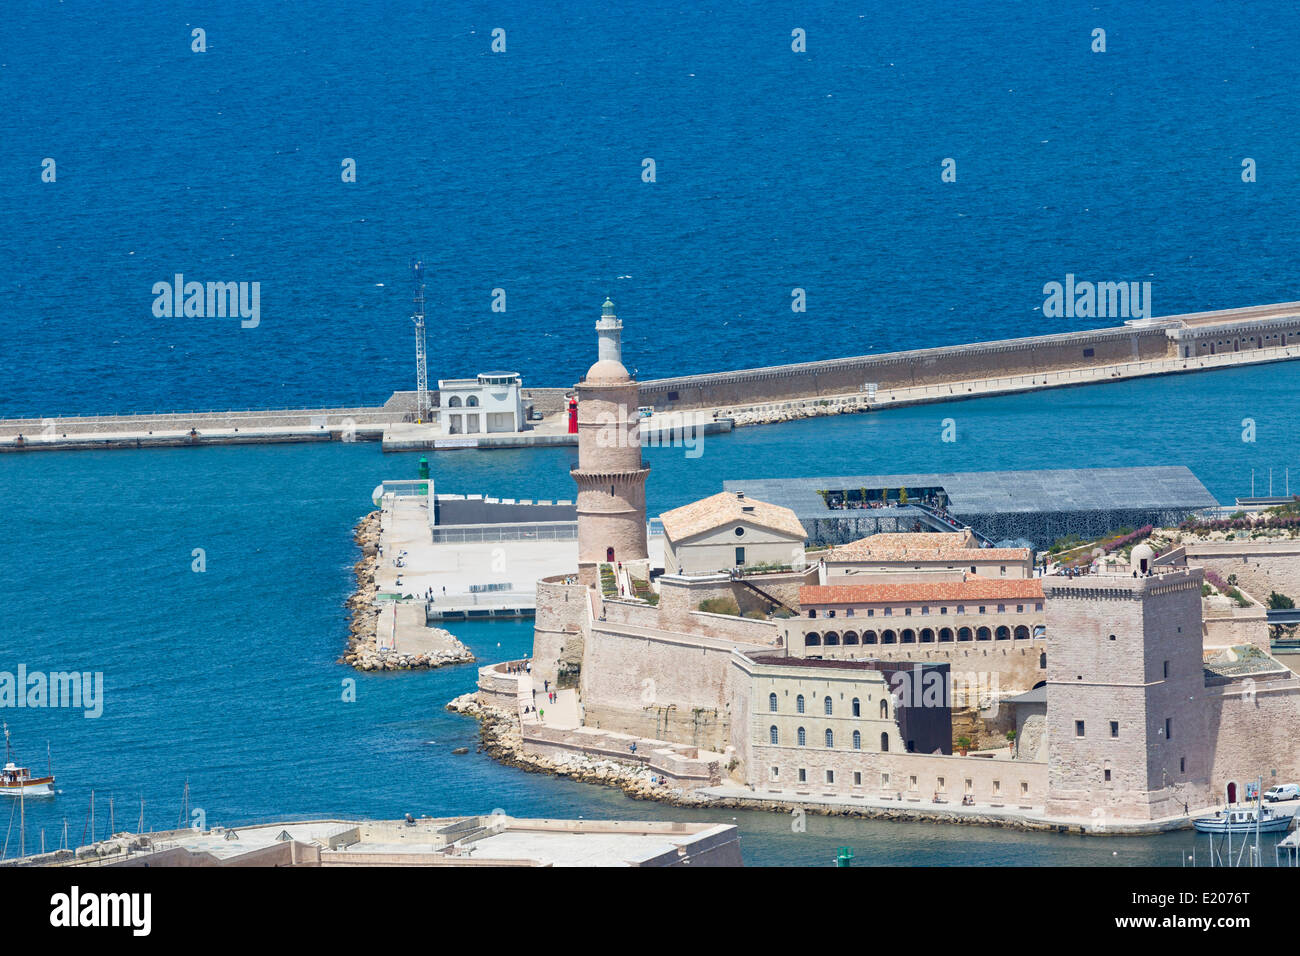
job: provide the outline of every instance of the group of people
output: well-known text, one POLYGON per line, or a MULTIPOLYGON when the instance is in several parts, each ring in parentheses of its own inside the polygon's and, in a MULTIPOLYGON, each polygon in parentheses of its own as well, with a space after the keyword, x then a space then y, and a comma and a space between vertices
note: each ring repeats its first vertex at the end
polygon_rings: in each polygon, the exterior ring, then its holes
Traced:
POLYGON ((507 662, 506 667, 506 674, 512 674, 531 673, 531 661, 526 661, 520 662, 507 662))

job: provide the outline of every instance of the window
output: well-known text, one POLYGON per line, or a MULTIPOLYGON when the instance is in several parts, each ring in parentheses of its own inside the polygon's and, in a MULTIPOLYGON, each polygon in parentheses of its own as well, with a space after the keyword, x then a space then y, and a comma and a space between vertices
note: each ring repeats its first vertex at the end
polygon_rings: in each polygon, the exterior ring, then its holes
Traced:
POLYGON ((993 780, 993 796, 1001 796, 1000 785, 1000 780, 993 780))
POLYGON ((1112 641, 1116 641, 1116 635, 1112 633, 1112 634, 1109 635, 1108 640, 1114 642, 1112 641))
POLYGON ((465 403, 467 407, 478 407, 479 403, 477 396, 471 395, 466 398, 465 403))
POLYGON ((882 732, 880 736, 881 746, 881 752, 888 752, 889 748, 889 738, 887 732, 882 732))
POLYGON ((873 617, 874 615, 874 609, 868 607, 867 612, 867 616, 869 617, 873 617))
POLYGON ((924 616, 930 614, 930 608, 927 606, 923 606, 921 609, 921 614, 924 616))
POLYGON ((1029 784, 1026 782, 1021 782, 1021 797, 1028 797, 1029 793, 1029 784))
POLYGON ((1180 773, 1185 773, 1185 757, 1180 757, 1180 773))
POLYGON ((827 784, 834 784, 834 771, 829 769, 825 771, 827 784))
POLYGON ((937 777, 936 790, 941 793, 945 792, 945 778, 941 777, 937 777))
POLYGON ((824 698, 824 714, 828 716, 832 715, 833 709, 832 699, 829 695, 824 698))
POLYGON ((772 766, 770 769, 770 779, 774 781, 779 780, 779 768, 776 766, 772 766))
POLYGON ((797 744, 801 747, 806 746, 806 733, 805 728, 799 727, 797 731, 797 744))
POLYGON ((881 773, 881 784, 882 788, 889 788, 891 780, 889 773, 881 773))
POLYGON ((777 696, 775 693, 769 694, 769 712, 777 712, 778 708, 778 703, 777 696))
POLYGON ((884 608, 884 616, 892 616, 892 608, 884 608))
POLYGON ((737 527, 735 530, 735 534, 738 538, 745 534, 745 529, 742 527, 737 527))
POLYGON ((845 615, 849 617, 855 616, 855 609, 851 607, 845 610, 845 615))
POLYGON ((806 782, 806 769, 802 768, 798 772, 798 780, 801 784, 806 782))
POLYGON ((956 613, 960 615, 965 613, 965 609, 964 605, 957 605, 956 609, 956 613))
POLYGON ((1166 740, 1172 740, 1172 718, 1166 718, 1165 721, 1164 731, 1166 740))
POLYGON ((979 606, 979 614, 986 614, 986 606, 979 606))
POLYGON ((852 745, 854 750, 861 750, 861 733, 855 729, 852 736, 852 745))
POLYGON ((1006 608, 1004 604, 999 604, 997 607, 997 613, 1005 613, 1006 608))
POLYGON ((834 736, 832 730, 828 728, 825 732, 825 746, 828 748, 833 749, 834 745, 834 736))
POLYGON ((1169 661, 1167 660, 1163 662, 1163 677, 1167 679, 1170 673, 1169 661))
POLYGON ((912 607, 908 607, 904 609, 904 616, 912 616, 912 607))
POLYGON ((796 697, 796 712, 800 714, 805 713, 805 697, 801 694, 796 697))
POLYGON ((779 745, 779 731, 776 725, 772 725, 769 730, 770 744, 773 745, 779 745))
POLYGON ((1110 736, 1113 738, 1118 738, 1119 734, 1119 725, 1118 721, 1110 721, 1110 736))
POLYGON ((941 606, 940 609, 940 614, 945 616, 948 612, 947 606, 941 606))
POLYGON ((737 567, 742 566, 745 562, 745 547, 735 547, 735 563, 737 567))
POLYGON ((1076 737, 1085 737, 1085 722, 1081 720, 1076 720, 1075 725, 1076 733, 1076 737))
POLYGON ((1110 782, 1112 778, 1111 774, 1111 770, 1108 768, 1104 770, 1104 782, 1110 782))
POLYGON ((855 770, 853 777, 853 784, 856 788, 861 786, 861 772, 856 772, 855 770))
POLYGON ((1017 613, 1023 613, 1024 611, 1024 606, 1025 605, 1021 604, 1017 605, 1016 609, 1017 613))
POLYGON ((888 719, 888 700, 883 698, 880 704, 880 715, 881 719, 888 719))
POLYGON ((860 706, 860 698, 854 698, 851 704, 853 717, 861 717, 860 706))

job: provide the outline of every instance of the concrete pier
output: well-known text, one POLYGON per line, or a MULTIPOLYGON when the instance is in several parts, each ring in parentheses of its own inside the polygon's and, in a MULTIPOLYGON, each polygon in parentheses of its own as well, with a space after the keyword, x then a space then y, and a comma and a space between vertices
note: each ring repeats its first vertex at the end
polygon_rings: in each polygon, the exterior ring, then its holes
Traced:
MULTIPOLYGON (((738 426, 963 399, 1300 359, 1300 301, 1280 304, 1135 320, 1117 327, 644 381, 638 384, 638 404, 654 413, 641 421, 644 444, 678 444, 738 426)), ((561 400, 567 389, 525 389, 545 417, 524 432, 445 435, 438 426, 413 423, 414 393, 397 391, 383 406, 236 412, 200 412, 0 420, 0 452, 310 441, 380 441, 385 451, 521 448, 576 444, 561 400)))

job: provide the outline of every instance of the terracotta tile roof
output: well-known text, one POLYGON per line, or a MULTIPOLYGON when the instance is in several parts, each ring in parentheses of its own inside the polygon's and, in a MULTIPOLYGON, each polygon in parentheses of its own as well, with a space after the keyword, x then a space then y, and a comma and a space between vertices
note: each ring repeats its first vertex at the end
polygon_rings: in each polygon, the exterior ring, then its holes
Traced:
POLYGON ((817 585, 800 587, 800 605, 859 604, 877 604, 923 602, 1022 600, 1043 600, 1041 579, 987 579, 973 576, 963 581, 885 584, 817 585))
POLYGON ((722 492, 660 515, 666 537, 675 542, 718 528, 741 522, 790 535, 801 540, 806 538, 806 531, 791 509, 746 497, 740 497, 736 492, 722 492))

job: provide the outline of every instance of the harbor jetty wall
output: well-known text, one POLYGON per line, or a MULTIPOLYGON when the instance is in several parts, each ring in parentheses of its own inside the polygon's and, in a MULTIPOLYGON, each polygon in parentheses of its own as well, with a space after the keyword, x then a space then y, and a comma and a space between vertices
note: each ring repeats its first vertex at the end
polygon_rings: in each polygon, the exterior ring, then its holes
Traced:
POLYGON ((640 382, 640 403, 661 410, 707 408, 786 401, 862 392, 869 382, 884 391, 1092 369, 1177 359, 1202 360, 1300 345, 1300 302, 1140 320, 1117 327, 991 341, 724 372, 671 377, 640 382))

